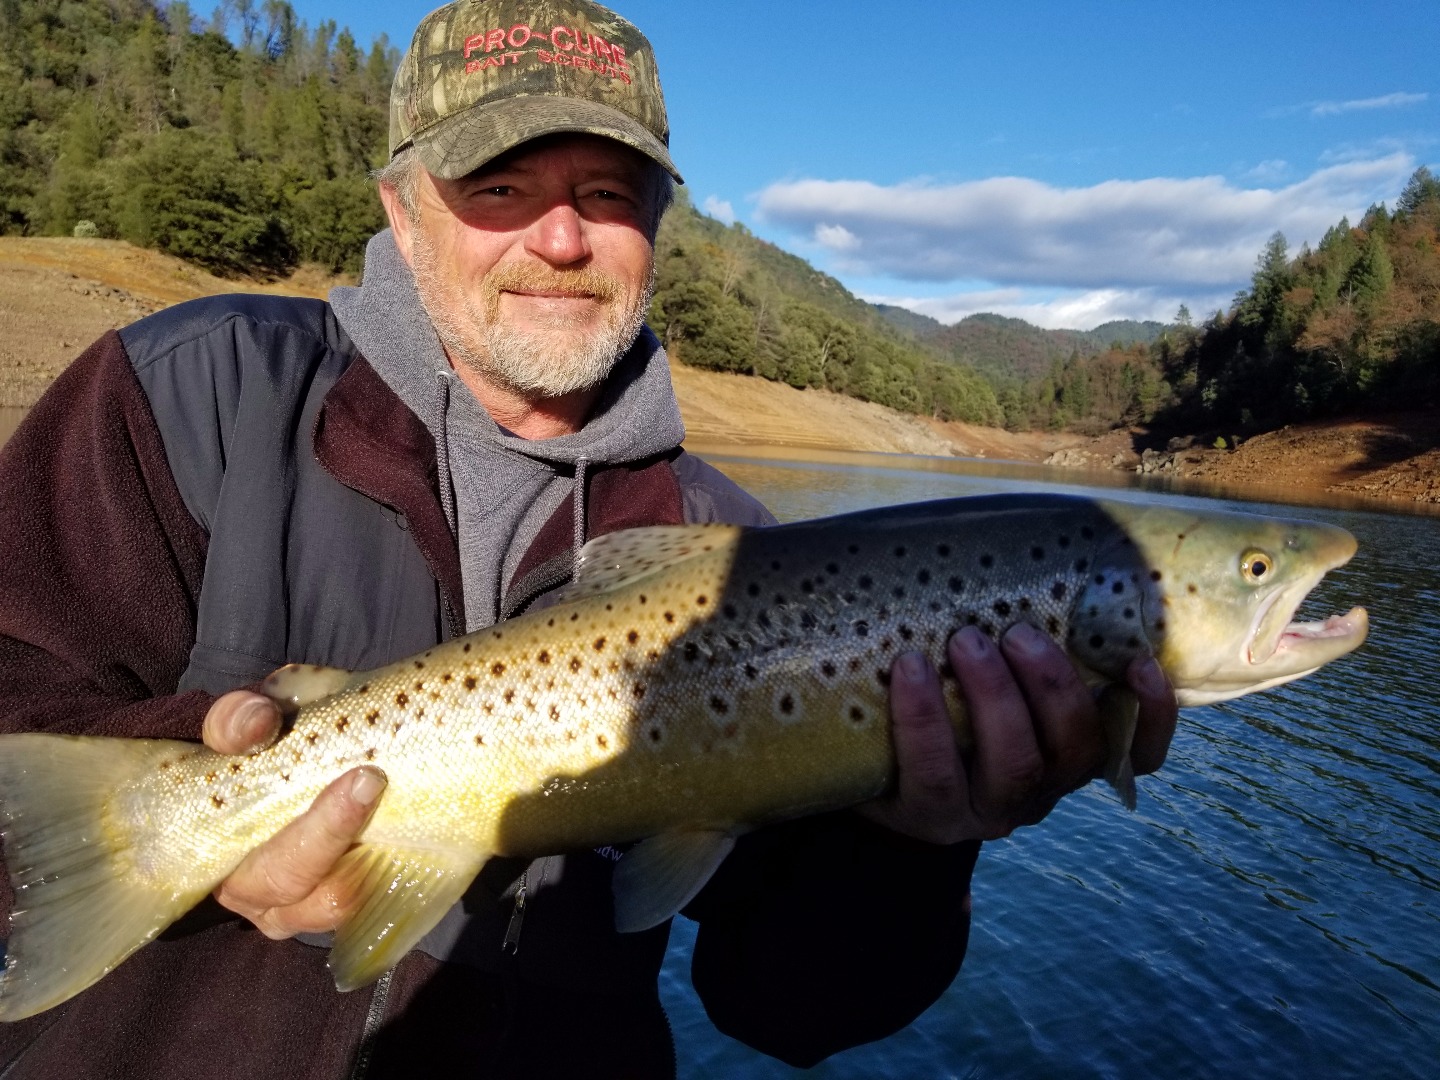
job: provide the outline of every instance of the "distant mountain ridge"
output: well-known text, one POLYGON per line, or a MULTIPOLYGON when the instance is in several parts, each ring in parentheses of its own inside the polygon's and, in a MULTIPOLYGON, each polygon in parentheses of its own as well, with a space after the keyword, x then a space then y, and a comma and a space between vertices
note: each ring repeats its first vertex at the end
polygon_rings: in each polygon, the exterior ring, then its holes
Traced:
POLYGON ((1065 329, 1047 330, 1017 318, 990 313, 973 314, 951 325, 895 305, 875 304, 874 309, 892 326, 919 343, 932 347, 946 358, 1002 379, 1024 379, 1044 375, 1056 361, 1064 362, 1074 355, 1089 356, 1104 352, 1113 345, 1149 344, 1159 338, 1166 325, 1155 321, 1115 320, 1086 331, 1065 329))

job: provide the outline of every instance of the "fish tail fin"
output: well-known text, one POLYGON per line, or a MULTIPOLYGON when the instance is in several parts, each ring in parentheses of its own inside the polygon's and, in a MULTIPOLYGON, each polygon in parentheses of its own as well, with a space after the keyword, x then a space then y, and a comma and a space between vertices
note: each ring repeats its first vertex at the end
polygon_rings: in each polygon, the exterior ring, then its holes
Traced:
POLYGON ((0 984, 0 1021, 17 1021, 58 1004, 91 985, 189 909, 211 886, 158 880, 141 870, 147 854, 138 850, 113 805, 115 791, 167 757, 196 749, 191 744, 153 740, 93 738, 40 734, 0 736, 0 838, 16 899, 0 984))
POLYGON ((1107 739, 1108 755, 1103 774, 1104 778, 1118 794, 1126 808, 1133 811, 1137 804, 1136 780, 1131 757, 1131 750, 1138 721, 1139 701, 1132 689, 1113 683, 1102 691, 1098 704, 1101 723, 1107 739))

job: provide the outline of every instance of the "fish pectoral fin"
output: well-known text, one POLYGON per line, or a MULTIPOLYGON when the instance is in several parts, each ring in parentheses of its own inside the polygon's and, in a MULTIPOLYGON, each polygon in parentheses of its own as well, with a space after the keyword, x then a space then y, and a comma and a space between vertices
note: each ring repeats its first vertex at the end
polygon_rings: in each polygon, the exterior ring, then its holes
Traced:
POLYGON ((1137 804, 1135 776, 1131 759, 1131 750, 1138 721, 1139 702, 1135 692, 1125 685, 1113 684, 1102 690, 1098 703, 1100 720, 1107 739, 1108 755, 1103 777, 1119 795, 1126 808, 1133 811, 1137 804))
POLYGON ((622 857, 615 867, 612 884, 616 929, 622 933, 635 932, 651 928, 672 917, 699 892, 734 847, 735 837, 726 831, 690 830, 663 833, 642 841, 622 857))
POLYGON ((335 873, 341 876, 356 876, 362 905, 337 931, 328 962, 339 991, 352 990, 374 981, 395 965, 437 923, 465 891, 487 858, 482 854, 401 848, 363 843, 347 854, 335 873))
POLYGON ((277 670, 267 677, 262 684, 262 692, 289 710, 296 710, 337 693, 345 688, 355 676, 352 672, 341 669, 307 664, 289 664, 277 670))
POLYGON ((607 534, 585 543, 577 558, 574 579, 561 593, 560 600, 566 602, 613 591, 661 571, 733 544, 741 531, 738 527, 719 525, 693 525, 689 526, 659 526, 630 529, 607 534))

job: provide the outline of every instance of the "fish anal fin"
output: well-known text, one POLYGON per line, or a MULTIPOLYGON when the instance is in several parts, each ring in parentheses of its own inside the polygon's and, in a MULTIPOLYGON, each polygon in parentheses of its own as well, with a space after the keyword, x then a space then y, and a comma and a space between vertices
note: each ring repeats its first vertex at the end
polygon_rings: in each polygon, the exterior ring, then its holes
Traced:
POLYGON ((261 687, 262 693, 280 703, 286 710, 296 710, 340 692, 353 680, 354 673, 341 669, 307 664, 289 664, 275 671, 264 680, 261 687))
POLYGON ((673 916, 700 891, 733 848, 736 839, 731 833, 705 830, 686 830, 660 834, 642 841, 622 857, 615 867, 612 888, 614 897, 616 929, 621 932, 637 932, 658 925, 673 916))
POLYGON ((338 989, 345 992, 368 984, 396 965, 461 897, 485 861, 484 854, 401 848, 361 843, 346 856, 336 873, 356 880, 362 898, 359 909, 337 930, 329 962, 338 989))
POLYGON ((1137 803, 1135 776, 1131 759, 1131 750, 1138 720, 1139 706, 1138 696, 1129 687, 1112 683, 1102 691, 1098 703, 1100 720, 1106 737, 1108 752, 1103 777, 1115 790, 1128 810, 1135 810, 1137 803))
POLYGON ((740 527, 719 525, 693 525, 689 526, 658 526, 624 530, 599 537, 585 544, 577 558, 574 581, 562 591, 561 601, 571 601, 616 590, 657 572, 734 545, 741 531, 740 527))

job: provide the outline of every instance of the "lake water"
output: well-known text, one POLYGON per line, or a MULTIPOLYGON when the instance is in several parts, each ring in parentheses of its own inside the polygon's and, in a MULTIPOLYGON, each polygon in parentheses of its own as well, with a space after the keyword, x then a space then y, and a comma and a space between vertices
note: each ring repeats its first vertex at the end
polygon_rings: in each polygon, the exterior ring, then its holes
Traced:
MULTIPOLYGON (((1348 567, 1331 574, 1301 610, 1311 619, 1364 604, 1372 615, 1371 638, 1360 651, 1297 683, 1228 703, 1185 710, 1165 769, 1140 781, 1140 808, 1129 815, 1100 784, 1069 798, 1041 825, 985 847, 976 873, 973 939, 961 976, 939 1002, 903 1033, 834 1057, 807 1073, 793 1070, 716 1033, 692 994, 687 973, 694 925, 677 919, 661 987, 679 1044, 681 1078, 1036 1078, 1434 1077, 1440 1064, 1440 589, 1440 519, 1369 511, 1309 508, 1298 515, 1337 523, 1357 535, 1361 551, 1348 567)), ((708 458, 788 520, 892 503, 1019 489, 1071 490, 1124 498, 1188 498, 1183 496, 1059 485, 1052 473, 927 460, 836 455, 828 464, 712 456, 708 458)), ((1292 507, 1222 502, 1225 506, 1298 516, 1292 507)))

